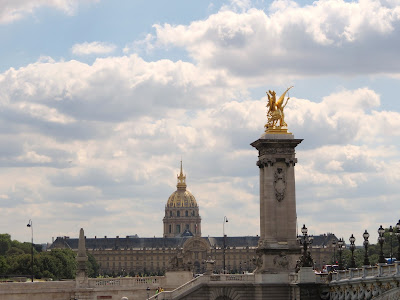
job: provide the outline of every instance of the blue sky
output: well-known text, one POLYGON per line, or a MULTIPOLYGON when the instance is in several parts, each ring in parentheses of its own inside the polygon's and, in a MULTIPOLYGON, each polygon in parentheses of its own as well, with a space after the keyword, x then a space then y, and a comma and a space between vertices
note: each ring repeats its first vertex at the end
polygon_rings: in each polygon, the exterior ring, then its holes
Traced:
POLYGON ((375 240, 378 225, 394 225, 400 217, 398 201, 400 173, 399 144, 400 108, 397 89, 400 77, 400 2, 371 0, 347 2, 339 0, 309 1, 116 1, 11 0, 0 3, 0 139, 3 144, 0 156, 0 227, 15 239, 28 241, 30 237, 24 223, 33 219, 37 241, 48 242, 55 236, 76 236, 82 226, 88 236, 120 236, 136 234, 140 236, 161 236, 164 205, 175 188, 179 162, 182 156, 189 190, 195 195, 200 206, 204 235, 221 235, 223 216, 227 215, 230 221, 226 229, 228 235, 259 235, 259 207, 257 153, 249 144, 261 136, 266 119, 266 91, 270 89, 280 93, 293 84, 286 116, 290 131, 304 140, 297 149, 298 163, 296 167, 298 224, 305 223, 313 235, 331 232, 347 239, 353 232, 359 245, 363 231, 368 229, 375 240))

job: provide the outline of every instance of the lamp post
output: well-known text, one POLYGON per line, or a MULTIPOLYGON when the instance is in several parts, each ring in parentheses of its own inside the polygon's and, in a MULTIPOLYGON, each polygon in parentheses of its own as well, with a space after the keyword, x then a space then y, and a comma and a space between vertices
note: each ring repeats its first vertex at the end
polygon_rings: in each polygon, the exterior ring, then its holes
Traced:
POLYGON ((303 255, 301 259, 301 267, 313 267, 313 262, 311 256, 307 250, 308 250, 308 246, 312 244, 313 240, 313 237, 310 237, 308 234, 308 230, 305 226, 305 224, 303 224, 303 226, 301 229, 303 236, 297 238, 299 244, 303 246, 303 255))
POLYGON ((400 261, 400 219, 396 225, 397 230, 396 234, 398 241, 398 245, 397 260, 400 261))
POLYGON ((384 257, 383 251, 383 247, 384 241, 385 240, 384 235, 385 229, 384 229, 381 224, 380 227, 378 230, 378 235, 379 233, 378 240, 378 241, 380 245, 380 252, 379 256, 378 263, 385 263, 386 261, 384 257))
POLYGON ((149 287, 146 288, 147 292, 147 299, 149 299, 149 295, 150 289, 149 287))
POLYGON ((338 241, 339 260, 339 270, 343 270, 344 268, 343 269, 342 256, 342 251, 344 250, 345 246, 345 244, 343 238, 340 238, 338 241))
POLYGON ((228 220, 226 216, 224 216, 223 225, 223 272, 225 275, 226 271, 225 259, 226 243, 226 237, 224 227, 226 222, 227 224, 228 220))
POLYGON ((334 261, 332 265, 335 265, 336 263, 336 248, 337 240, 334 238, 332 242, 332 244, 334 248, 334 261))
POLYGON ((390 224, 389 230, 390 240, 390 264, 394 263, 393 262, 393 240, 392 242, 393 238, 393 228, 390 224))
POLYGON ((363 243, 365 250, 364 258, 364 262, 363 265, 368 266, 366 265, 370 265, 368 254, 368 247, 369 243, 368 238, 369 238, 369 234, 366 229, 365 232, 363 234, 364 241, 363 243))
POLYGON ((33 247, 33 224, 31 218, 28 222, 27 227, 30 227, 31 229, 31 282, 35 281, 34 280, 33 263, 33 251, 34 253, 33 249, 34 245, 33 247))
POLYGON ((349 247, 351 252, 351 257, 350 268, 355 268, 356 266, 354 256, 355 244, 355 240, 356 240, 353 234, 352 234, 350 238, 349 237, 350 245, 349 247))

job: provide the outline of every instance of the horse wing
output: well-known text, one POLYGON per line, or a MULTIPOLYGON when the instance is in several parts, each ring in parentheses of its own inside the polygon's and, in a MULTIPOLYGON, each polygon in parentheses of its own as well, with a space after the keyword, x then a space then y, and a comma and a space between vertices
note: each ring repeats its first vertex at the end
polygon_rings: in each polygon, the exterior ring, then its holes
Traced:
POLYGON ((281 107, 284 100, 284 98, 286 94, 293 86, 292 86, 288 88, 280 97, 276 102, 276 106, 279 108, 281 107))

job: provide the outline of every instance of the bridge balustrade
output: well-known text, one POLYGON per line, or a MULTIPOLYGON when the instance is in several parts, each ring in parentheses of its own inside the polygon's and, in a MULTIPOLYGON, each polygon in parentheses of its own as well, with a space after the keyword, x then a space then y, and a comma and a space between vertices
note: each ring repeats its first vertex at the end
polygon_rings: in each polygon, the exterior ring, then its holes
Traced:
POLYGON ((400 286, 400 262, 396 262, 393 264, 379 264, 375 266, 366 266, 356 269, 340 270, 335 273, 332 273, 332 279, 329 284, 330 288, 330 300, 370 300, 381 296, 391 290, 396 289, 400 286))
POLYGON ((154 276, 150 277, 132 277, 110 278, 90 278, 88 281, 89 287, 96 288, 100 288, 104 287, 104 288, 112 286, 131 286, 129 287, 135 286, 139 287, 141 286, 145 288, 148 286, 158 286, 158 285, 162 286, 164 281, 164 277, 160 276, 154 276))

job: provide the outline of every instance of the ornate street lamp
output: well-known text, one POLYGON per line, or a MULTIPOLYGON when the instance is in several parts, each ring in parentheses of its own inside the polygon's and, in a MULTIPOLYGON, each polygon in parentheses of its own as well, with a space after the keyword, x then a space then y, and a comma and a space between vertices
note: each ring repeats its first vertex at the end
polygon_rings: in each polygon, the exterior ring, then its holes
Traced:
POLYGON ((363 244, 365 249, 364 261, 363 265, 364 263, 365 266, 370 265, 368 254, 368 247, 369 243, 368 239, 370 235, 369 234, 367 231, 366 229, 363 235, 364 240, 363 244))
POLYGON ((390 224, 389 230, 390 240, 390 264, 393 264, 393 240, 392 242, 393 238, 393 228, 390 224))
POLYGON ((349 247, 351 252, 351 257, 350 268, 355 268, 356 266, 354 256, 355 244, 355 240, 356 240, 353 234, 352 234, 350 238, 349 237, 350 245, 349 247))
POLYGON ((31 228, 31 282, 35 281, 34 280, 33 261, 33 251, 34 253, 33 246, 34 248, 33 239, 33 224, 31 218, 28 222, 27 227, 31 228))
POLYGON ((339 270, 343 270, 344 268, 343 269, 342 256, 342 251, 344 250, 345 246, 345 244, 343 238, 341 238, 339 239, 337 245, 338 243, 339 259, 339 270))
POLYGON ((300 266, 303 267, 313 267, 313 262, 312 258, 310 254, 307 250, 308 250, 308 246, 312 244, 313 242, 313 237, 308 236, 308 230, 303 223, 303 227, 301 229, 303 236, 298 237, 297 239, 299 243, 303 246, 303 256, 301 257, 301 261, 300 266))
POLYGON ((225 275, 226 271, 226 264, 225 259, 226 243, 226 237, 224 227, 226 222, 227 224, 228 220, 226 216, 224 216, 223 225, 223 272, 225 275))
POLYGON ((380 245, 380 252, 379 256, 378 263, 385 263, 386 261, 384 257, 383 250, 383 245, 385 240, 384 235, 385 229, 384 229, 381 224, 380 227, 378 230, 378 235, 379 233, 378 240, 378 241, 380 245))
POLYGON ((333 256, 334 261, 333 261, 332 265, 335 265, 336 263, 336 248, 337 240, 334 238, 332 241, 332 245, 334 249, 334 258, 333 256))
POLYGON ((398 245, 397 260, 400 261, 400 219, 396 225, 397 230, 396 234, 398 241, 398 245))

